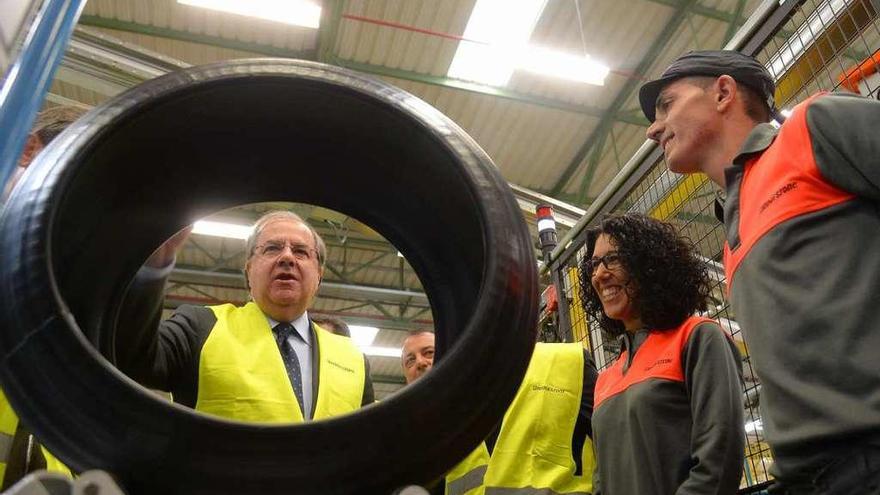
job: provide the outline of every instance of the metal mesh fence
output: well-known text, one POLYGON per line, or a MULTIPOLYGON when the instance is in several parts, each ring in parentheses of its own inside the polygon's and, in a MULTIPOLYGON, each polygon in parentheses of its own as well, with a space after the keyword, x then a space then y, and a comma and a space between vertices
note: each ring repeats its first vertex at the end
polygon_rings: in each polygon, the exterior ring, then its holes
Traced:
MULTIPOLYGON (((880 100, 880 0, 803 0, 755 57, 767 66, 777 82, 776 103, 783 113, 816 92, 826 90, 851 91, 880 100)), ((716 187, 703 175, 680 176, 670 173, 661 159, 649 167, 633 188, 605 210, 616 212, 639 212, 673 223, 681 234, 692 241, 708 266, 712 284, 708 316, 715 319, 730 333, 743 355, 745 414, 744 428, 747 434, 746 456, 742 483, 743 493, 755 492, 770 480, 768 470, 772 461, 770 450, 764 440, 758 401, 759 381, 754 373, 748 350, 725 296, 725 278, 721 262, 725 231, 715 215, 716 187)), ((605 341, 597 325, 587 319, 580 305, 577 270, 585 251, 582 235, 554 261, 553 269, 559 270, 565 286, 561 291, 566 297, 574 340, 582 342, 589 347, 600 370, 608 366, 616 357, 619 350, 616 342, 605 341)))

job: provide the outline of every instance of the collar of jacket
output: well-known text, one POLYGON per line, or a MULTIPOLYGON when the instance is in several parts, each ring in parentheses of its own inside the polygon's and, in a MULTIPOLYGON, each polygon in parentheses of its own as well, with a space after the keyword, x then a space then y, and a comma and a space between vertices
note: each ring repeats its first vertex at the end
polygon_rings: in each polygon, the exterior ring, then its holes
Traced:
POLYGON ((733 165, 729 168, 738 168, 743 167, 746 162, 753 154, 761 152, 765 150, 772 144, 779 132, 778 128, 768 122, 759 124, 755 126, 746 138, 737 155, 733 160, 733 165))

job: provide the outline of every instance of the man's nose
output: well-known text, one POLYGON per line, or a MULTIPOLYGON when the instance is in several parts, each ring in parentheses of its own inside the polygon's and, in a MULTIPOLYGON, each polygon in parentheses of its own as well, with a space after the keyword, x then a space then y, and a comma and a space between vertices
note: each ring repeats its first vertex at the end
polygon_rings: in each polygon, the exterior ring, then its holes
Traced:
POLYGON ((277 261, 287 263, 293 264, 294 262, 298 261, 293 252, 293 248, 290 244, 285 244, 278 256, 277 261))
POLYGON ((651 140, 659 142, 662 135, 663 129, 663 125, 656 119, 648 128, 646 132, 646 137, 651 140))

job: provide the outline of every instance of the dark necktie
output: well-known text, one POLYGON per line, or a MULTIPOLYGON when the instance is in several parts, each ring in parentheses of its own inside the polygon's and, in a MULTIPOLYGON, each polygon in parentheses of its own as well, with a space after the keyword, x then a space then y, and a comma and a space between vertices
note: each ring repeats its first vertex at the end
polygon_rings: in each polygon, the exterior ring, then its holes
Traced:
POLYGON ((307 411, 304 410, 301 369, 300 363, 295 351, 289 341, 289 337, 295 333, 294 327, 289 323, 280 323, 273 328, 278 347, 295 394, 304 417, 307 417, 307 411))

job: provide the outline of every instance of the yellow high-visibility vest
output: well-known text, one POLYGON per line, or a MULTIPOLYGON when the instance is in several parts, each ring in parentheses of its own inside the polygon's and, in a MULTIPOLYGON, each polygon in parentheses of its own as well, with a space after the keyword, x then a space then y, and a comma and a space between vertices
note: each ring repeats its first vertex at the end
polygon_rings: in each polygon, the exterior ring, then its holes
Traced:
MULTIPOLYGON (((19 423, 19 419, 4 394, 0 389, 0 485, 2 487, 5 480, 6 470, 12 451, 13 442, 19 423)), ((71 470, 41 445, 41 450, 47 463, 46 470, 65 474, 72 477, 71 470)))
POLYGON ((6 469, 9 462, 15 434, 19 420, 5 396, 2 390, 0 390, 0 486, 2 486, 5 476, 6 469))
MULTIPOLYGON (((304 421, 304 415, 295 395, 272 331, 265 316, 254 302, 241 307, 230 304, 209 307, 218 318, 200 352, 197 410, 235 420, 274 423, 304 421)), ((361 406, 365 381, 365 369, 364 358, 351 339, 333 334, 315 325, 318 349, 318 390, 313 419, 320 419, 352 412, 361 406)))
POLYGON ((498 439, 491 457, 484 443, 446 475, 446 495, 475 495, 547 493, 547 489, 559 494, 589 494, 592 490, 592 476, 595 464, 592 442, 587 437, 581 454, 582 474, 575 475, 576 467, 571 444, 582 396, 584 367, 583 348, 580 344, 552 344, 538 343, 526 374, 514 399, 504 417, 498 439))

